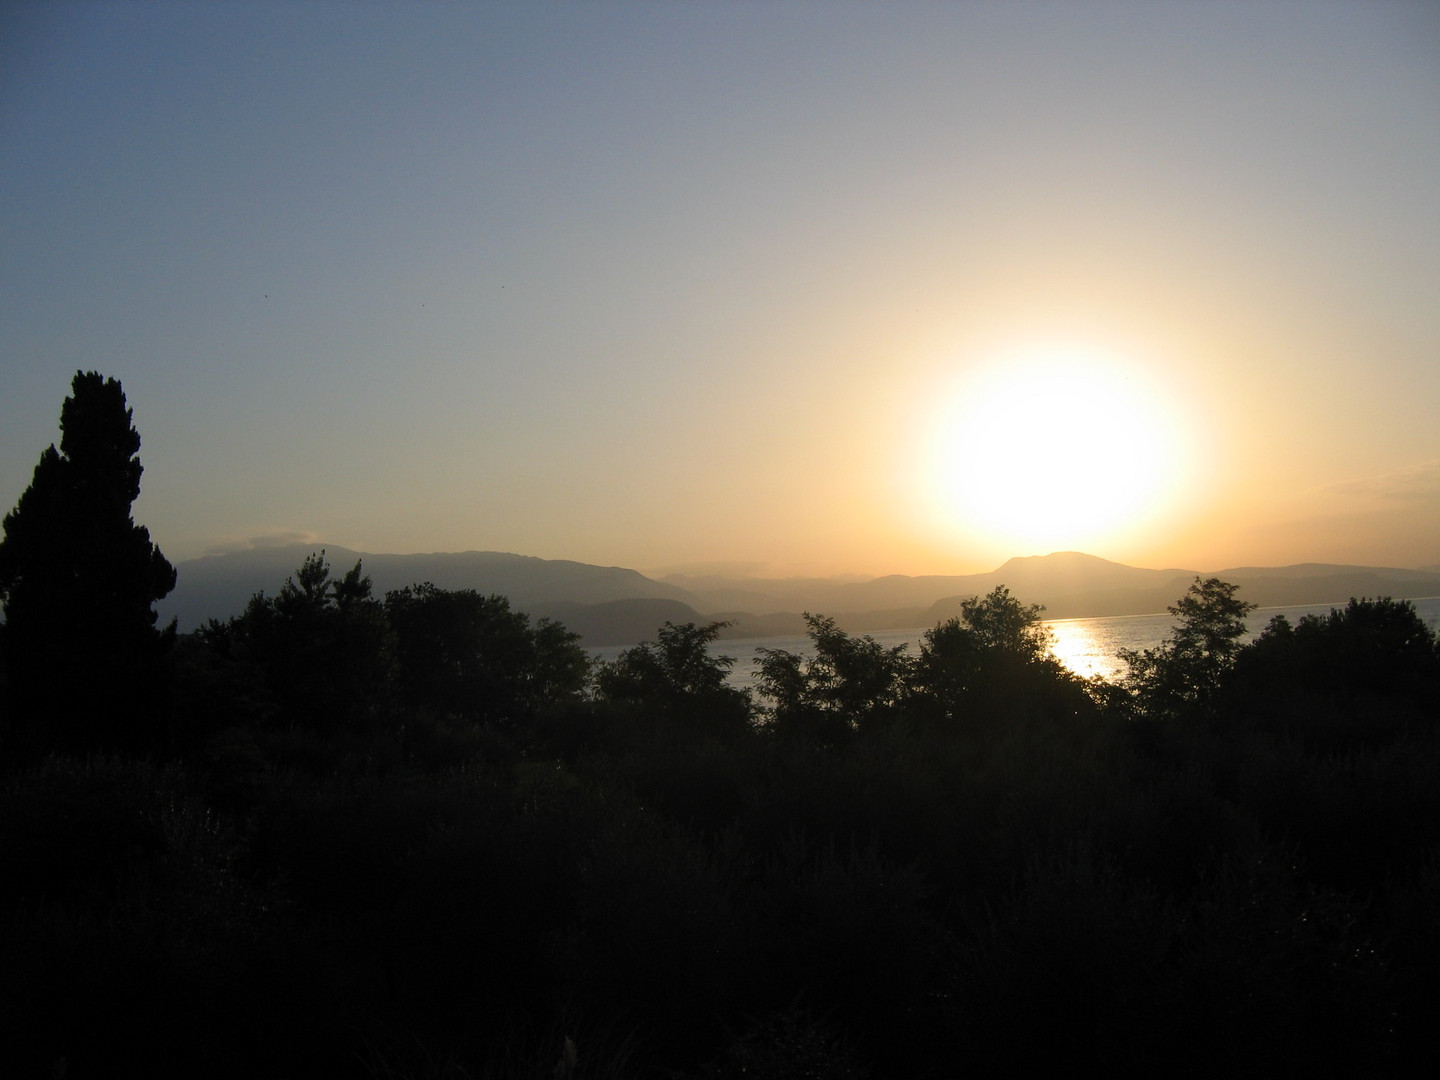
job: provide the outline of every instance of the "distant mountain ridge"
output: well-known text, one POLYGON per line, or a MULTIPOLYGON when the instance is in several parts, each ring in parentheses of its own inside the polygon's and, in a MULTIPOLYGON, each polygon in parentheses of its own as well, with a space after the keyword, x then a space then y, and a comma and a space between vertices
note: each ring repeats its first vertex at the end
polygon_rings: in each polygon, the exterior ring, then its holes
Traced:
MULTIPOLYGON (((1343 603, 1352 596, 1411 598, 1440 595, 1440 567, 1420 570, 1311 563, 1280 567, 1240 567, 1214 571, 1136 568, 1075 551, 1013 558, 992 572, 966 575, 886 576, 869 580, 797 578, 779 579, 668 576, 658 581, 631 569, 495 552, 371 554, 327 544, 326 557, 336 575, 361 561, 378 594, 426 580, 446 589, 468 588, 507 596, 513 607, 537 617, 551 617, 580 633, 587 645, 623 645, 649 639, 664 622, 731 620, 724 637, 759 637, 804 632, 803 611, 829 614, 850 633, 928 626, 959 614, 962 601, 1004 584, 1021 602, 1044 604, 1046 618, 1059 619, 1161 613, 1182 595, 1196 576, 1215 576, 1240 585, 1240 597, 1262 606, 1343 603)), ((177 590, 159 606, 163 620, 176 616, 182 631, 241 612, 254 592, 275 593, 316 545, 286 545, 204 557, 179 563, 177 590)))
MULTIPOLYGON (((617 601, 665 600, 687 605, 693 598, 676 586, 652 580, 631 569, 495 552, 408 554, 372 554, 333 545, 322 545, 334 576, 342 574, 361 561, 377 595, 426 581, 444 589, 473 589, 484 594, 505 595, 516 609, 528 612, 553 604, 596 605, 617 601)), ((254 594, 262 591, 273 596, 306 558, 322 546, 297 544, 260 548, 199 558, 177 564, 177 589, 157 606, 163 619, 177 616, 181 631, 193 630, 212 618, 224 619, 241 612, 254 594)))
MULTIPOLYGON (((1005 585, 1021 602, 1043 604, 1046 618, 1061 619, 1161 613, 1178 600, 1196 577, 1217 577, 1239 584, 1241 597, 1262 606, 1344 603, 1352 596, 1422 597, 1440 594, 1440 571, 1324 564, 1298 564, 1282 568, 1244 567, 1208 571, 1180 568, 1154 569, 1132 567, 1080 552, 1058 552, 1047 555, 1012 558, 992 572, 967 575, 877 578, 867 582, 830 584, 802 578, 776 583, 775 596, 801 603, 790 608, 834 614, 841 626, 854 631, 926 626, 960 614, 961 601, 1005 585)), ((773 632, 783 621, 779 612, 766 612, 762 620, 728 609, 737 622, 727 636, 749 636, 747 623, 773 632)), ((735 595, 710 580, 700 587, 690 587, 704 612, 735 595)), ((687 578, 671 575, 663 580, 684 587, 691 584, 687 578)), ((789 622, 791 634, 804 629, 798 614, 789 622)), ((745 581, 753 595, 758 582, 745 581)))
POLYGON ((793 610, 818 610, 838 615, 908 608, 926 609, 941 599, 982 594, 1003 583, 1017 594, 1031 590, 1056 595, 1103 589, 1167 586, 1176 579, 1191 580, 1196 572, 1182 569, 1156 570, 1134 568, 1078 552, 1061 552, 1043 556, 1012 558, 995 571, 966 575, 885 576, 865 581, 831 581, 824 579, 740 579, 727 582, 717 578, 692 579, 672 574, 661 580, 686 590, 703 604, 718 610, 745 610, 747 605, 735 602, 743 598, 753 603, 766 596, 793 610))

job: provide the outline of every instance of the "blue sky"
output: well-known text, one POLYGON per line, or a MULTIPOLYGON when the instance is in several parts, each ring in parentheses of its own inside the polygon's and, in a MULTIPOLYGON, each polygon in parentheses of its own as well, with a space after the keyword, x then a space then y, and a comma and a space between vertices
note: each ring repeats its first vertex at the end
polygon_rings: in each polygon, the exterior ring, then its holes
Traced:
POLYGON ((381 551, 492 549, 653 569, 722 564, 765 572, 952 572, 991 569, 1006 557, 1074 547, 1135 564, 1210 567, 1317 560, 1422 565, 1440 556, 1440 7, 1420 3, 480 4, 19 4, 0 16, 0 501, 14 505, 55 425, 73 371, 94 368, 123 380, 143 440, 144 486, 135 513, 172 557, 285 536, 381 551), (1047 387, 1085 385, 1072 414, 1046 410, 1047 387), (1062 490, 1095 490, 1099 516, 1080 513, 1062 490))

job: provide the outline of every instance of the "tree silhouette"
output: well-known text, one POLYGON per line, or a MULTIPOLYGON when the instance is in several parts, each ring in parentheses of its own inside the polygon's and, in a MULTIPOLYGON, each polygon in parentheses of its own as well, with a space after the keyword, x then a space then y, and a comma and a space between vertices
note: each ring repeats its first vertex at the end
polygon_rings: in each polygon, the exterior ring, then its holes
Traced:
POLYGON ((309 555, 273 598, 257 592, 241 615, 207 628, 206 635, 219 652, 259 670, 279 724, 328 734, 371 728, 383 720, 387 691, 393 669, 393 644, 383 605, 371 595, 371 579, 364 575, 360 561, 340 578, 333 578, 323 550, 309 555))
POLYGON ((716 621, 703 626, 692 623, 676 625, 668 621, 657 632, 657 641, 642 643, 624 651, 615 661, 600 666, 595 675, 596 688, 602 700, 648 710, 669 720, 728 734, 749 729, 752 701, 747 691, 728 685, 728 674, 735 661, 733 657, 711 655, 708 649, 728 623, 716 621))
POLYGON ((1239 586, 1216 578, 1201 579, 1197 576, 1184 597, 1167 610, 1179 620, 1159 648, 1140 650, 1121 650, 1119 656, 1131 667, 1127 682, 1141 704, 1156 715, 1172 715, 1195 706, 1207 706, 1238 657, 1246 631, 1246 616, 1257 605, 1235 598, 1239 586))
POLYGON ((901 697, 910 666, 905 645, 885 647, 869 635, 854 637, 841 630, 833 617, 805 613, 813 654, 809 659, 785 650, 760 648, 757 687, 762 697, 772 700, 771 729, 785 737, 798 736, 829 742, 845 735, 853 725, 872 725, 891 714, 901 697))
POLYGON ((442 717, 512 726, 539 711, 580 697, 589 674, 590 661, 577 635, 544 618, 532 627, 526 614, 511 610, 508 599, 498 595, 484 596, 472 589, 446 590, 427 582, 386 593, 385 610, 395 638, 400 688, 404 704, 442 717))
POLYGON ((1440 718, 1440 653, 1436 635, 1410 602, 1383 597, 1371 600, 1351 598, 1345 608, 1333 608, 1326 614, 1306 614, 1294 626, 1282 615, 1274 616, 1264 631, 1241 651, 1223 693, 1224 708, 1265 729, 1282 731, 1310 747, 1328 752, 1349 752, 1390 742, 1402 733, 1432 730, 1440 718))
POLYGON ((999 585, 984 597, 972 597, 961 602, 961 609, 964 622, 974 636, 976 644, 984 649, 1014 656, 1029 661, 1038 661, 1047 655, 1053 641, 1053 632, 1040 620, 1045 608, 1041 605, 1025 605, 1011 595, 1007 587, 999 585))
POLYGON ((905 704, 912 718, 922 724, 951 727, 958 721, 972 732, 985 725, 995 730, 1028 719, 1071 720, 1093 712, 1086 684, 1052 654, 1053 632, 1041 619, 1043 606, 1022 603, 1002 584, 983 597, 977 596, 961 602, 961 618, 947 620, 926 631, 910 673, 905 704))
POLYGON ((130 513, 140 489, 139 439, 120 383, 94 372, 77 372, 62 408, 60 449, 52 445, 42 454, 31 483, 4 522, 4 538, 0 542, 0 595, 6 620, 0 642, 8 673, 10 718, 6 741, 11 751, 145 746, 159 737, 162 656, 174 639, 174 625, 158 630, 153 605, 175 586, 176 572, 130 513))

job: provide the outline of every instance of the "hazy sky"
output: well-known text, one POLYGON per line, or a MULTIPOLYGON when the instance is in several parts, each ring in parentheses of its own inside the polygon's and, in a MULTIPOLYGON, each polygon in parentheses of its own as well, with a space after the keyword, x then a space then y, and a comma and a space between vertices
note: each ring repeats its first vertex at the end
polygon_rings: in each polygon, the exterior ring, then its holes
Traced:
POLYGON ((724 563, 770 573, 988 571, 1008 557, 1075 548, 1136 565, 1205 568, 1298 561, 1440 564, 1440 5, 1432 3, 782 3, 7 3, 0 13, 0 504, 13 507, 47 444, 77 368, 121 378, 141 434, 145 477, 135 516, 174 560, 248 540, 299 535, 370 551, 499 550, 656 570, 724 563))

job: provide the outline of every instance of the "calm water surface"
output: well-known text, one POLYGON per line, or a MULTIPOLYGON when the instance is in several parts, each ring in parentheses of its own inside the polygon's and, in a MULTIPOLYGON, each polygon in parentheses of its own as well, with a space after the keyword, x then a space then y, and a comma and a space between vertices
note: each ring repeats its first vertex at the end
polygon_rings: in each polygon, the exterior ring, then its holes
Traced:
MULTIPOLYGON (((1053 653, 1072 670, 1085 677, 1098 675, 1111 680, 1123 678, 1127 670, 1118 653, 1124 649, 1137 650, 1159 646, 1174 624, 1174 616, 1163 614, 1046 621, 1054 635, 1053 653)), ((779 649, 805 656, 813 655, 808 636, 782 636, 752 639, 730 639, 713 644, 711 655, 735 657, 730 680, 736 686, 750 686, 754 683, 757 648, 779 649)), ((1260 633, 1274 616, 1283 615, 1293 624, 1306 614, 1326 614, 1333 608, 1345 605, 1328 604, 1259 608, 1248 617, 1250 637, 1260 633)), ((908 629, 872 632, 868 635, 884 646, 907 645, 912 654, 917 652, 926 627, 908 629)), ((1440 596, 1409 601, 1433 631, 1440 622, 1440 596)), ((616 659, 624 647, 609 647, 591 650, 596 657, 606 661, 616 659)))

